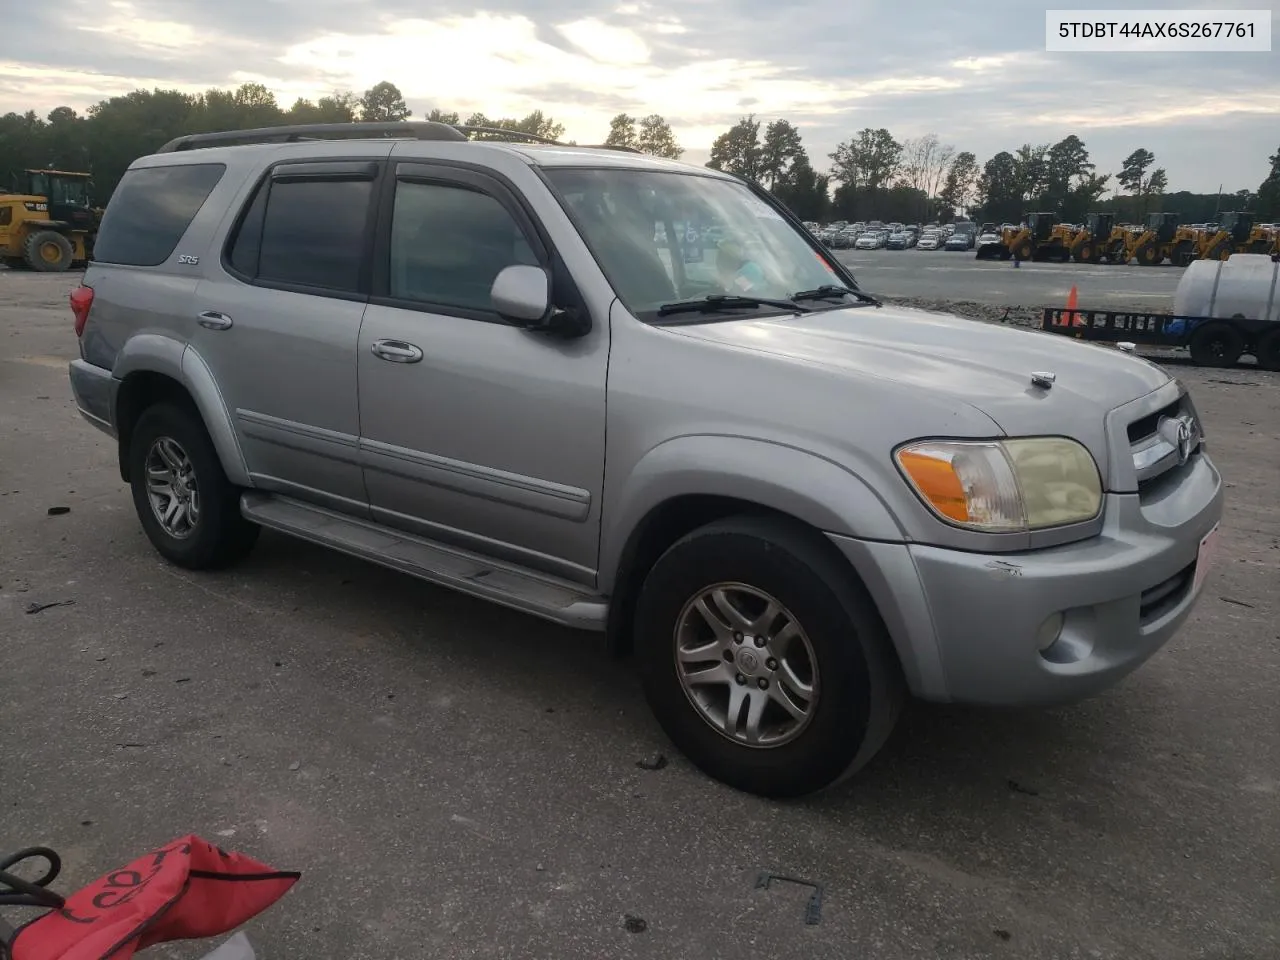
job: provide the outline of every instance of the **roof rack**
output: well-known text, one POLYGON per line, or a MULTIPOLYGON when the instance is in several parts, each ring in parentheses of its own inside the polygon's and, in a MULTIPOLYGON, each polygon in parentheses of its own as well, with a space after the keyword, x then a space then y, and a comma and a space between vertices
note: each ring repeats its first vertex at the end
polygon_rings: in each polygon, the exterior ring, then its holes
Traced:
POLYGON ((469 138, 452 125, 431 121, 398 121, 389 122, 319 123, 224 131, 186 135, 172 139, 159 148, 155 153, 168 153, 224 145, 242 145, 256 143, 293 142, 316 140, 386 137, 399 137, 423 140, 462 141, 469 138))
MULTIPOLYGON (((467 141, 477 134, 494 136, 506 140, 520 140, 555 146, 567 146, 554 139, 522 131, 489 126, 447 124, 435 121, 389 121, 303 124, 192 134, 174 138, 160 147, 155 153, 170 153, 217 146, 321 141, 325 140, 391 137, 430 141, 467 141)), ((602 144, 584 147, 587 149, 607 149, 638 154, 643 152, 633 147, 602 144)))
POLYGON ((451 125, 453 129, 465 135, 476 134, 496 134, 505 138, 516 139, 524 139, 529 141, 548 145, 563 146, 559 141, 539 135, 497 127, 468 125, 451 125))

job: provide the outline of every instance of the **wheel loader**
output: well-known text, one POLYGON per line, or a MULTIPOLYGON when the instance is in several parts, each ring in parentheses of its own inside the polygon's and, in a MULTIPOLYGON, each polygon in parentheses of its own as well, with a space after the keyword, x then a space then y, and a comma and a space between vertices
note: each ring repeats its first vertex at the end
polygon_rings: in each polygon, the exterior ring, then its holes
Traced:
POLYGON ((1253 224, 1247 239, 1237 248, 1237 252, 1270 255, 1275 255, 1280 252, 1280 230, 1273 225, 1267 225, 1253 224))
POLYGON ((39 169, 25 171, 11 193, 0 193, 0 260, 12 267, 24 267, 43 272, 65 271, 74 264, 86 262, 92 256, 92 245, 100 215, 92 206, 89 197, 90 173, 39 169))
POLYGON ((1070 251, 1076 232, 1073 227, 1060 223, 1057 214, 1040 212, 1027 215, 1025 225, 1015 230, 1005 242, 1009 257, 1019 260, 1032 260, 1036 261, 1055 260, 1065 263, 1070 257, 1070 251))
POLYGON ((1249 245, 1253 231, 1254 214, 1249 212, 1227 212, 1222 215, 1217 229, 1213 231, 1205 231, 1199 235, 1196 252, 1198 259, 1227 260, 1233 252, 1249 252, 1249 245))
POLYGON ((1124 229, 1115 225, 1115 215, 1111 213, 1093 213, 1088 215, 1085 227, 1074 235, 1070 249, 1070 255, 1076 262, 1097 264, 1103 262, 1111 262, 1114 254, 1121 257, 1125 253, 1127 235, 1124 229))
POLYGON ((1149 214, 1145 227, 1139 232, 1130 235, 1127 245, 1127 259, 1136 259, 1139 264, 1145 266, 1157 266, 1166 261, 1183 266, 1195 259, 1200 233, 1190 227, 1180 225, 1180 214, 1173 212, 1149 214))

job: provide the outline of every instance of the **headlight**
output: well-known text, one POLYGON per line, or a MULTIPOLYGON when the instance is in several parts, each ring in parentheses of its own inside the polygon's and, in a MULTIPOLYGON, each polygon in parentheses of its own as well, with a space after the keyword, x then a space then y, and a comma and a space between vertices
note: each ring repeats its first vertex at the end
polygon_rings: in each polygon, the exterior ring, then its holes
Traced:
POLYGON ((989 441, 924 441, 905 445, 894 454, 898 465, 918 495, 940 518, 954 525, 985 532, 1015 532, 1048 528, 1095 519, 1101 509, 1102 489, 1098 468, 1090 453, 1078 442, 1064 438, 1045 437, 989 441))

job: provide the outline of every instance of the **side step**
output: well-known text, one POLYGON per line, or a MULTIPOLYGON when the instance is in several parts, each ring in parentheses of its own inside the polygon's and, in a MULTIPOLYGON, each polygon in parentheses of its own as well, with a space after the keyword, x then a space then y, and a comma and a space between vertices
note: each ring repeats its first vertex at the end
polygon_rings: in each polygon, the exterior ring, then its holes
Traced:
POLYGON ((293 499, 256 490, 242 494, 241 513, 255 523, 403 572, 423 580, 497 603, 565 626, 603 632, 607 622, 608 601, 578 585, 525 570, 520 567, 369 522, 349 517, 293 499))

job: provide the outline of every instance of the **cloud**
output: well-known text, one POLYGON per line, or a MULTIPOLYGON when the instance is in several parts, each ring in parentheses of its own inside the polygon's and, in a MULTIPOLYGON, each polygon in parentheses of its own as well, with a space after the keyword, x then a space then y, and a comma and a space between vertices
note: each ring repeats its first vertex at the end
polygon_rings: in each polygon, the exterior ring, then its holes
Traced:
MULTIPOLYGON (((616 112, 664 114, 695 161, 704 160, 711 141, 746 111, 766 120, 784 116, 797 124, 818 167, 837 143, 864 126, 886 127, 900 139, 929 132, 984 159, 999 150, 1079 134, 1104 172, 1139 145, 1154 150, 1175 186, 1214 190, 1220 180, 1256 187, 1277 145, 1274 118, 1280 111, 1280 59, 1272 55, 1060 55, 1044 51, 1044 5, 1020 0, 985 0, 980 7, 943 0, 845 2, 841 0, 682 0, 487 0, 436 0, 427 9, 417 0, 62 0, 57 4, 30 6, 0 30, 0 111, 88 105, 142 86, 192 91, 250 81, 265 83, 284 103, 341 89, 362 90, 385 78, 397 84, 418 116, 434 107, 506 117, 540 109, 565 124, 569 138, 599 142, 616 112)), ((1128 0, 1129 7, 1176 6, 1182 0, 1128 0)))

